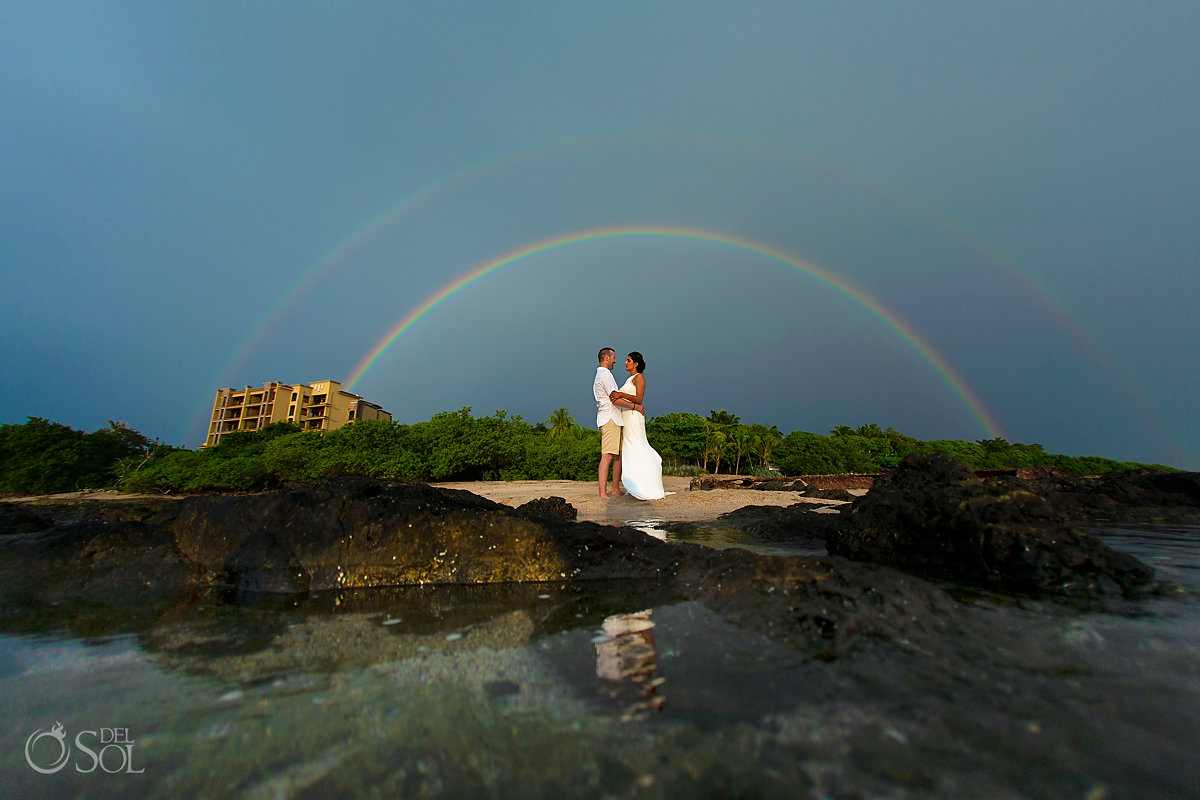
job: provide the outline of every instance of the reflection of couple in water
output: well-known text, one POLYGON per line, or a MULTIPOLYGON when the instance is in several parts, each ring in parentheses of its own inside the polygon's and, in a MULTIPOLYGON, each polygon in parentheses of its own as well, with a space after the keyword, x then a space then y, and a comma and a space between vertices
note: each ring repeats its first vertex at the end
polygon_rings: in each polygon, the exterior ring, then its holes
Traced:
POLYGON ((649 444, 646 437, 644 400, 646 385, 644 374, 645 362, 641 354, 635 351, 630 353, 625 360, 625 368, 631 376, 619 390, 610 371, 617 360, 613 348, 599 350, 599 364, 594 381, 594 395, 597 405, 597 426, 602 433, 601 456, 598 472, 599 495, 606 498, 627 493, 640 500, 653 500, 665 497, 662 481, 661 457, 649 444), (608 476, 610 464, 612 468, 612 490, 607 492, 608 476))
POLYGON ((632 703, 621 718, 624 722, 644 718, 651 710, 660 711, 666 701, 659 688, 666 680, 660 676, 656 677, 657 659, 653 633, 654 624, 651 609, 635 613, 609 616, 603 623, 603 635, 596 640, 597 661, 596 672, 598 677, 611 682, 613 697, 617 696, 628 681, 639 692, 640 698, 632 703))

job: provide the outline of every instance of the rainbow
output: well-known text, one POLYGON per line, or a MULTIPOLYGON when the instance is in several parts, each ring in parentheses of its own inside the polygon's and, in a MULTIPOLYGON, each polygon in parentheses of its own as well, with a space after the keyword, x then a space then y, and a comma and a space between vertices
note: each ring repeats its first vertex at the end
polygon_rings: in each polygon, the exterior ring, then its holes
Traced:
POLYGON ((1000 426, 975 393, 942 355, 916 331, 893 312, 852 283, 812 263, 764 244, 705 230, 676 227, 629 226, 592 229, 572 232, 524 246, 481 264, 431 295, 401 318, 366 352, 353 369, 345 385, 351 391, 403 335, 417 322, 449 298, 488 275, 501 269, 548 252, 605 240, 640 238, 666 238, 710 243, 753 254, 794 268, 834 288, 852 299, 897 332, 958 396, 990 437, 1003 437, 1000 426))

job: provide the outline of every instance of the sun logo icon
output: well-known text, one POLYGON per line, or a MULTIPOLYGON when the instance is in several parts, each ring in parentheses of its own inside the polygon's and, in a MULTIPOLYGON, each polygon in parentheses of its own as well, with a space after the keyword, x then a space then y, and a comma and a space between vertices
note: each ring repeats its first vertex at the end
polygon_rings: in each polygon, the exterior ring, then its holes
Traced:
POLYGON ((66 733, 64 728, 57 720, 55 724, 50 730, 40 729, 34 732, 26 742, 25 755, 27 762, 32 769, 43 774, 50 774, 58 772, 66 763, 70 754, 70 748, 66 741, 66 733), (35 761, 34 750, 39 740, 48 737, 57 741, 60 752, 56 760, 48 767, 39 766, 35 761))

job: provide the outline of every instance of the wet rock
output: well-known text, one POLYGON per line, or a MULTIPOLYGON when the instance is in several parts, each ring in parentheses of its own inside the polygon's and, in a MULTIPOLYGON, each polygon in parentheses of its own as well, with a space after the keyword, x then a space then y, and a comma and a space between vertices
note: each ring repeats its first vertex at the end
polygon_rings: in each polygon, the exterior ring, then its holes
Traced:
POLYGON ((841 524, 837 513, 819 513, 812 504, 797 503, 787 507, 767 506, 747 506, 719 516, 717 521, 724 525, 737 528, 757 537, 773 541, 785 541, 805 543, 823 549, 826 537, 841 524))
POLYGON ((182 556, 204 572, 206 581, 230 584, 261 591, 301 591, 315 589, 454 583, 522 582, 659 577, 674 561, 673 547, 635 531, 590 523, 577 524, 518 516, 510 508, 462 491, 357 478, 344 478, 248 497, 209 496, 187 499, 170 526, 182 556))
POLYGON ((187 591, 192 572, 180 557, 168 532, 161 527, 141 522, 99 522, 90 520, 0 540, 0 582, 7 590, 0 594, 0 608, 12 601, 40 606, 81 601, 103 605, 134 606, 145 602, 179 596, 187 591))
MULTIPOLYGON (((1200 474, 1192 472, 1170 472, 1137 470, 1108 473, 1100 476, 1084 477, 1052 474, 1029 480, 1025 485, 1047 499, 1059 514, 1082 521, 1172 522, 1200 523, 1200 474)), ((1002 485, 1018 485, 1020 481, 1000 478, 1002 485)))
POLYGON ((0 535, 9 535, 29 533, 48 529, 53 526, 53 522, 22 503, 0 503, 0 535))
POLYGON ((561 497, 551 496, 530 501, 521 505, 516 508, 516 515, 529 519, 534 519, 566 521, 573 521, 577 519, 578 513, 577 509, 561 497))
POLYGON ((778 478, 776 479, 769 479, 754 483, 750 488, 755 490, 766 491, 795 491, 800 492, 806 489, 808 485, 802 478, 778 478))
POLYGON ((802 496, 812 498, 828 500, 833 500, 845 502, 853 502, 858 496, 844 488, 822 488, 815 486, 809 486, 802 492, 802 496))
POLYGON ((0 541, 0 580, 22 598, 48 600, 77 586, 76 597, 96 600, 127 585, 139 593, 221 588, 243 591, 292 593, 326 589, 433 584, 526 582, 663 577, 674 569, 677 548, 632 529, 517 516, 512 509, 463 491, 361 478, 341 478, 252 495, 204 495, 176 502, 146 521, 78 522, 0 541))
MULTIPOLYGON (((331 591, 340 599, 356 588, 556 584, 561 586, 606 581, 631 598, 642 585, 661 603, 665 597, 699 601, 735 622, 784 639, 817 658, 836 658, 862 638, 925 643, 963 631, 954 602, 941 589, 913 574, 971 583, 998 591, 1059 597, 1135 597, 1153 588, 1153 576, 1145 566, 1069 529, 1046 499, 999 484, 985 484, 963 466, 948 459, 926 456, 907 461, 845 512, 822 515, 803 507, 744 509, 720 520, 768 536, 822 540, 834 557, 765 557, 734 549, 719 552, 699 546, 663 542, 633 529, 528 516, 464 491, 361 478, 316 481, 255 495, 198 496, 171 503, 146 518, 73 521, 37 532, 0 538, 0 625, 27 630, 41 618, 60 624, 67 614, 74 630, 114 628, 186 605, 194 596, 245 596, 263 592, 298 597, 331 591), (119 608, 117 623, 96 609, 119 608)), ((538 589, 520 616, 538 630, 577 624, 597 613, 585 606, 557 601, 561 614, 541 607, 555 592, 538 589)), ((205 630, 187 626, 167 636, 181 653, 204 647, 205 630)), ((419 616, 406 615, 404 629, 417 633, 425 624, 419 616)), ((435 614, 438 627, 449 619, 444 609, 435 614)), ((471 620, 461 620, 454 633, 470 629, 471 620)), ((186 621, 191 611, 171 612, 186 621)))
POLYGON ((152 518, 178 500, 172 499, 159 500, 101 499, 93 497, 81 497, 77 499, 56 499, 14 503, 0 503, 0 533, 28 533, 60 525, 87 521, 104 522, 129 521, 144 521, 152 518))
POLYGON ((965 465, 941 454, 916 454, 906 457, 896 469, 877 480, 871 491, 854 503, 849 513, 842 515, 843 524, 826 539, 829 554, 896 566, 926 576, 968 583, 991 590, 1033 596, 1087 599, 1142 596, 1157 589, 1152 571, 1140 561, 1112 550, 1097 538, 1074 530, 1054 504, 1023 486, 1001 481, 983 482, 965 465))
POLYGON ((736 489, 753 488, 765 481, 761 479, 742 477, 729 477, 723 478, 716 476, 706 475, 693 478, 689 484, 689 491, 723 489, 736 489))
POLYGON ((830 475, 802 475, 802 479, 809 485, 822 489, 870 489, 879 475, 878 473, 846 473, 830 475))

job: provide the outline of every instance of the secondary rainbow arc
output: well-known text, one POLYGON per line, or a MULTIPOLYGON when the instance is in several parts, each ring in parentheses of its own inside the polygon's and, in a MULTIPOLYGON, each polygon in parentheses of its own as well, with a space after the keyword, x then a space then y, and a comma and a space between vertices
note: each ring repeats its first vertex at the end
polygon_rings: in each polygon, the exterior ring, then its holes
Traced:
MULTIPOLYGON (((299 275, 298 281, 259 320, 211 383, 225 386, 234 371, 284 316, 284 311, 317 282, 348 263, 352 256, 410 213, 439 197, 504 169, 555 154, 627 143, 673 143, 682 140, 699 145, 734 149, 827 172, 910 211, 935 224, 1019 279, 1044 310, 1061 324, 1068 335, 1116 379, 1114 384, 1125 394, 1142 419, 1169 445, 1173 443, 1156 412, 1153 403, 1111 356, 1101 350, 1098 343, 1075 314, 1033 271, 999 249, 993 242, 940 209, 911 194, 843 165, 806 156, 776 143, 687 134, 667 131, 619 134, 561 140, 497 154, 465 166, 427 184, 371 218, 325 254, 316 264, 299 275)), ((185 440, 206 415, 207 406, 202 404, 187 418, 192 421, 180 435, 185 440)))

